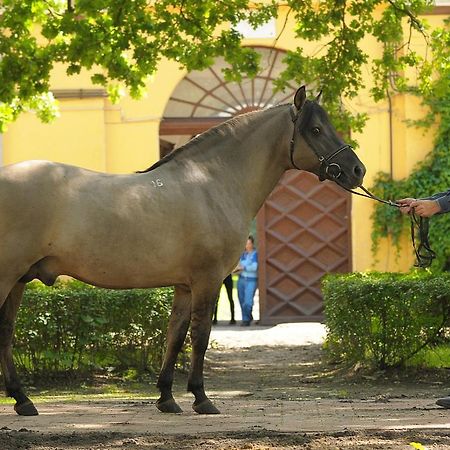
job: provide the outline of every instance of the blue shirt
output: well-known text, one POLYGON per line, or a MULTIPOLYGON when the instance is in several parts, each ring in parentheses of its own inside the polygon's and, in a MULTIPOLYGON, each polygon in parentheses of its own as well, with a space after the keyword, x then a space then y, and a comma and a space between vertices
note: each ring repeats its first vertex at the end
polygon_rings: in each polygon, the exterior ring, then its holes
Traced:
POLYGON ((243 270, 240 275, 244 277, 249 278, 258 279, 258 257, 257 252, 258 251, 254 250, 250 252, 245 252, 241 255, 239 263, 243 268, 243 270))

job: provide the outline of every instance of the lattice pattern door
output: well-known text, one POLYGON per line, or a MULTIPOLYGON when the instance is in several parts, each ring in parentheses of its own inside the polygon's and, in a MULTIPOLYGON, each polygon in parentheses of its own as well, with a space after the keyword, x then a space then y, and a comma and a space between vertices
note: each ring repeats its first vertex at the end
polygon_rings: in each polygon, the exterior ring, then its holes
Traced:
POLYGON ((315 175, 292 170, 286 173, 265 203, 258 215, 259 265, 260 315, 262 323, 273 323, 298 321, 321 320, 323 316, 323 303, 320 288, 320 279, 324 274, 332 272, 348 272, 350 268, 350 229, 349 224, 350 198, 349 194, 330 181, 320 183, 315 175))

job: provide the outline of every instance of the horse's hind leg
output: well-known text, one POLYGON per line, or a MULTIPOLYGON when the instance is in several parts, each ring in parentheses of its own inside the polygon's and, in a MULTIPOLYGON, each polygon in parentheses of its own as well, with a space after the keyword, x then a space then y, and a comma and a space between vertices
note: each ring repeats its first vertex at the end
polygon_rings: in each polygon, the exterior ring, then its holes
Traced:
POLYGON ((215 407, 206 395, 204 388, 203 374, 204 358, 208 345, 211 328, 211 321, 212 311, 222 282, 221 280, 216 283, 198 283, 193 286, 192 295, 191 326, 192 350, 191 363, 191 367, 188 380, 188 390, 194 394, 195 398, 193 406, 194 411, 200 414, 220 414, 219 410, 215 407))
POLYGON ((4 378, 7 395, 14 398, 16 401, 14 408, 17 414, 27 416, 38 415, 38 411, 30 400, 23 391, 21 385, 13 360, 12 353, 12 342, 14 330, 14 326, 17 314, 23 295, 25 284, 21 283, 17 283, 11 291, 0 310, 0 360, 2 371, 4 378))
POLYGON ((174 376, 174 371, 177 357, 183 345, 190 323, 191 299, 191 294, 190 290, 180 287, 176 287, 175 292, 171 315, 170 317, 167 335, 167 347, 162 367, 158 379, 157 386, 162 394, 156 404, 160 411, 168 413, 180 413, 182 410, 175 401, 172 394, 172 388, 174 376))

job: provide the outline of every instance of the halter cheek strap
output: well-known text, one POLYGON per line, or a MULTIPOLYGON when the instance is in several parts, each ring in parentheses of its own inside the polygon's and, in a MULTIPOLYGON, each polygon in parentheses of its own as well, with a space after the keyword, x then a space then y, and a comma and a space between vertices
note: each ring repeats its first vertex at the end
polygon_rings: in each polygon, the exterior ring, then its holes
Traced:
POLYGON ((323 181, 328 178, 332 180, 338 179, 342 173, 342 167, 336 162, 332 162, 332 160, 345 150, 352 150, 352 147, 348 144, 344 144, 329 155, 319 155, 318 153, 308 140, 304 132, 306 130, 302 123, 308 123, 309 115, 304 116, 306 113, 303 108, 298 111, 293 104, 290 109, 291 119, 294 124, 294 131, 290 143, 290 147, 289 151, 291 164, 296 169, 301 170, 294 161, 294 155, 296 128, 297 123, 300 117, 302 118, 299 127, 299 132, 303 137, 318 158, 319 164, 319 180, 323 181))
POLYGON ((293 104, 290 108, 291 119, 294 125, 294 131, 292 137, 290 141, 290 147, 289 152, 290 156, 290 160, 293 167, 298 170, 302 170, 301 168, 297 166, 294 160, 295 135, 296 135, 295 131, 296 125, 297 120, 301 113, 301 110, 298 110, 295 114, 294 110, 295 106, 293 104))

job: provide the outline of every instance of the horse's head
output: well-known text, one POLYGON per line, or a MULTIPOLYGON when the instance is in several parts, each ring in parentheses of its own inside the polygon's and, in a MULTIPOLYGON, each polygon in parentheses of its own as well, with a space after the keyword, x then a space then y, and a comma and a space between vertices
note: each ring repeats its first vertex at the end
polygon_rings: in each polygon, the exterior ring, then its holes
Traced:
POLYGON ((304 85, 297 90, 291 112, 292 119, 294 123, 294 133, 290 145, 290 156, 292 165, 296 168, 315 173, 321 181, 328 179, 334 181, 347 189, 351 189, 361 185, 366 171, 364 164, 359 160, 352 147, 342 140, 331 123, 326 112, 319 104, 320 93, 314 101, 306 100, 306 90, 304 85))

